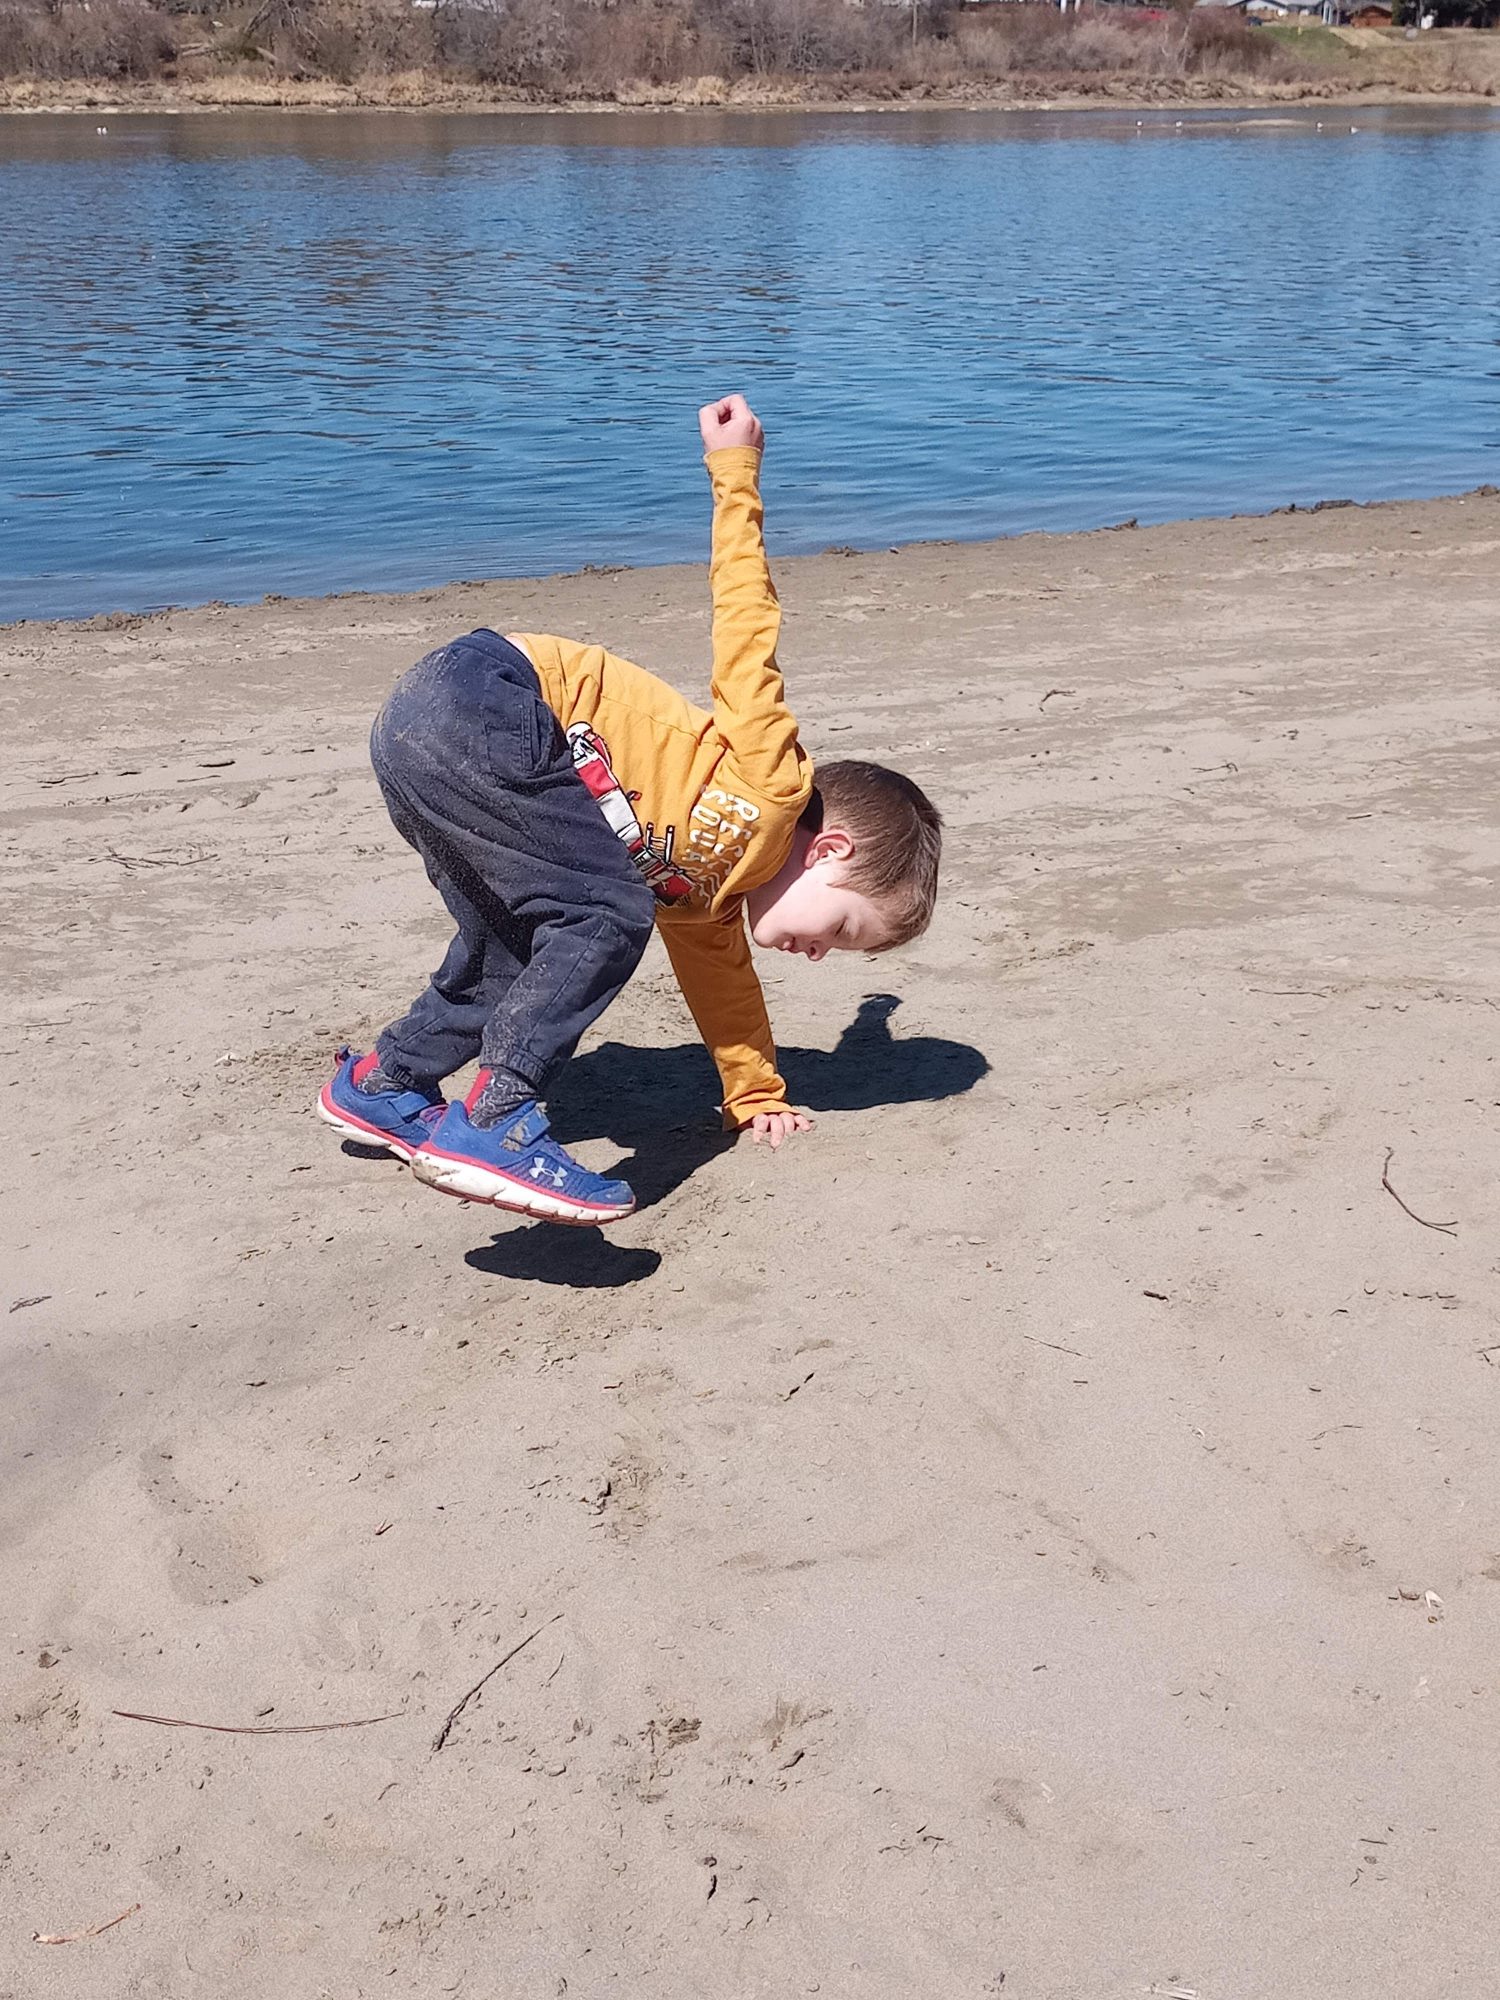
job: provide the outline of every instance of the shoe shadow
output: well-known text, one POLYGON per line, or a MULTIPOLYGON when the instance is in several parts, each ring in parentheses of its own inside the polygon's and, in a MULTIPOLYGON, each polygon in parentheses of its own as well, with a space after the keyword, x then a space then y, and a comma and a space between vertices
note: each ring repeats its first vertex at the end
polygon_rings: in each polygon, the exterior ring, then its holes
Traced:
MULTIPOLYGON (((548 1103, 555 1137, 564 1145, 604 1138, 627 1151, 612 1171, 632 1184, 640 1211, 664 1201, 702 1167, 738 1142, 702 1110, 715 1102, 719 1088, 712 1062, 700 1043, 654 1048, 607 1042, 570 1062, 548 1103)), ((990 1070, 986 1057, 971 1045, 936 1037, 895 1038, 889 1024, 901 1003, 896 996, 875 993, 866 997, 832 1051, 783 1046, 779 1054, 791 1101, 815 1111, 856 1111, 947 1099, 972 1089, 990 1070)), ((662 1262, 656 1251, 618 1247, 604 1233, 537 1223, 507 1231, 465 1257, 470 1266, 493 1275, 586 1288, 621 1287, 651 1275, 662 1262)))
POLYGON ((486 1275, 580 1289, 620 1288, 648 1278, 661 1266, 661 1253, 646 1247, 629 1248, 616 1244, 600 1230, 533 1223, 496 1235, 491 1243, 465 1252, 464 1262, 486 1275))

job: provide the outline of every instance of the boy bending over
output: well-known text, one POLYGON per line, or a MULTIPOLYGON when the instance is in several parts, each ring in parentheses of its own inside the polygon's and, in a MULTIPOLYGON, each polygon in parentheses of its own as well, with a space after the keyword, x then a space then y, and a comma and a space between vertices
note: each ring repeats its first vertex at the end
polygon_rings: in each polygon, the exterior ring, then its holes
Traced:
POLYGON ((699 412, 712 488, 713 710, 707 713, 640 668, 599 648, 555 637, 475 631, 429 654, 399 681, 372 730, 372 763, 395 828, 417 850, 458 931, 422 996, 362 1057, 346 1051, 318 1103, 319 1114, 343 1135, 384 1145, 437 1190, 556 1221, 597 1225, 629 1214, 635 1198, 625 1182, 588 1171, 553 1139, 539 1099, 584 1032, 634 974, 656 920, 682 991, 722 1078, 724 1123, 776 1144, 812 1122, 788 1104, 749 941, 818 962, 831 950, 883 951, 923 932, 935 901, 941 820, 912 781, 875 765, 839 761, 812 771, 775 661, 780 615, 765 556, 758 479, 764 433, 744 399, 732 396, 699 412), (481 1067, 466 1100, 444 1105, 439 1083, 478 1056, 481 1067))

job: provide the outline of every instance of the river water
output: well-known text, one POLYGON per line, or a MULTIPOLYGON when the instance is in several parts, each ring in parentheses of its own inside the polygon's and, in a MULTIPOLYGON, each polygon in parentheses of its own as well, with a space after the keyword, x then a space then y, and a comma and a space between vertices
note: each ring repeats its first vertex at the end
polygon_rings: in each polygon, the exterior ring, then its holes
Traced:
POLYGON ((1500 115, 1490 108, 1298 109, 1269 113, 1034 113, 467 115, 249 113, 0 117, 0 619, 370 587, 703 556, 707 521, 693 410, 721 388, 748 392, 771 433, 766 480, 772 547, 792 551, 1272 508, 1291 501, 1431 494, 1500 479, 1500 115))

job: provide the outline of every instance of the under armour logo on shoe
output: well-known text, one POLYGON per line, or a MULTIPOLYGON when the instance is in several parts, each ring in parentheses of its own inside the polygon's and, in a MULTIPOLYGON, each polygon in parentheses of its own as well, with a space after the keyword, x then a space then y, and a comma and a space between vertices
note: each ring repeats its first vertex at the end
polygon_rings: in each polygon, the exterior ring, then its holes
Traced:
POLYGON ((543 1156, 534 1156, 531 1171, 531 1177, 538 1180, 550 1177, 555 1187, 562 1187, 566 1180, 566 1170, 560 1167, 552 1168, 543 1156))

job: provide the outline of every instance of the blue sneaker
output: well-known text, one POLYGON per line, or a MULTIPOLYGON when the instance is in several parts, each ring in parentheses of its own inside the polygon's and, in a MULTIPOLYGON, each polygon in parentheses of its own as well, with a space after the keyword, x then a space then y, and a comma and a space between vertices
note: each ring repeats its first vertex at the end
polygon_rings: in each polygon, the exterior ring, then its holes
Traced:
POLYGON ((347 1048, 339 1049, 337 1071, 322 1090, 316 1107, 319 1116, 344 1137, 366 1144, 382 1146, 401 1160, 410 1161, 446 1108, 441 1095, 414 1090, 365 1093, 357 1085, 377 1064, 377 1054, 358 1055, 347 1048))
MULTIPOLYGON (((441 1192, 560 1223, 593 1226, 626 1217, 635 1208, 635 1198, 628 1184, 586 1170, 550 1137, 549 1119, 535 1100, 529 1100, 502 1124, 486 1128, 471 1124, 466 1103, 451 1103, 411 1158, 413 1176, 441 1192)), ((474 1090, 482 1088, 485 1072, 474 1090)))

